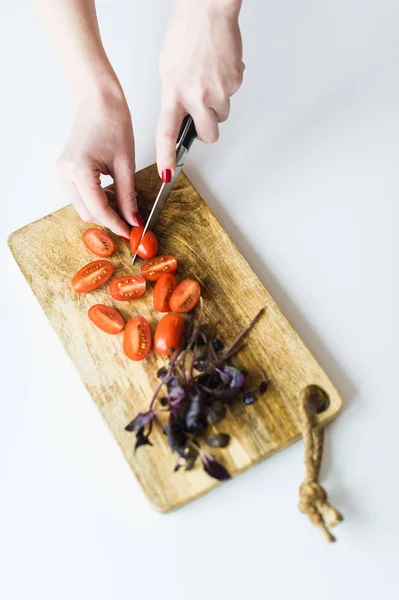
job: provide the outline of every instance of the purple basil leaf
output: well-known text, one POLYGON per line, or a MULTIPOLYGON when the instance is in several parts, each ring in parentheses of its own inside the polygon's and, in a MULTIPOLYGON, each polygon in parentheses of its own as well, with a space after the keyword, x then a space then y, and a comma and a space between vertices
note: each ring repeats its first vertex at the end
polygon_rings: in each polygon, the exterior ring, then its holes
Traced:
POLYGON ((185 470, 188 471, 192 469, 195 465, 195 463, 199 454, 199 451, 191 446, 189 446, 187 450, 187 451, 185 459, 186 464, 185 465, 185 470))
MULTIPOLYGON (((219 372, 215 370, 211 373, 200 375, 197 380, 197 383, 205 386, 211 389, 216 389, 214 388, 218 387, 221 382, 221 376, 219 372)), ((231 379, 229 379, 228 384, 230 380, 231 379)))
POLYGON ((143 427, 151 421, 153 420, 154 414, 152 411, 149 411, 145 413, 139 413, 125 428, 126 431, 133 432, 137 432, 143 427))
POLYGON ((224 348, 224 344, 223 343, 220 339, 216 338, 212 341, 212 345, 215 351, 218 352, 224 348))
POLYGON ((226 448, 229 443, 230 439, 230 435, 225 433, 213 433, 205 437, 205 443, 209 446, 215 448, 226 448))
POLYGON ((174 421, 171 415, 168 425, 166 427, 165 431, 167 435, 167 440, 171 450, 176 452, 185 459, 185 448, 187 441, 187 437, 185 433, 174 421))
POLYGON ((241 388, 244 382, 245 377, 244 376, 237 368, 230 366, 225 366, 223 370, 224 373, 230 376, 230 387, 234 387, 241 388))
POLYGON ((207 368, 209 363, 208 362, 207 360, 200 359, 195 362, 193 366, 199 372, 203 372, 207 368))
POLYGON ((239 388, 231 387, 220 390, 214 390, 213 393, 215 397, 221 401, 226 404, 230 404, 234 402, 236 399, 239 393, 239 388))
POLYGON ((187 430, 193 433, 198 433, 206 427, 205 408, 205 396, 199 392, 195 392, 190 395, 190 403, 186 414, 185 421, 187 430))
POLYGON ((224 404, 219 400, 215 400, 210 405, 206 407, 205 411, 207 422, 211 425, 215 425, 221 421, 225 417, 226 413, 226 408, 224 404))
POLYGON ((168 394, 170 399, 174 400, 184 395, 184 390, 182 386, 181 385, 179 378, 177 376, 173 376, 168 380, 167 385, 168 394))
POLYGON ((168 371, 166 367, 164 366, 160 368, 157 373, 157 377, 161 379, 166 376, 168 371))
POLYGON ((220 372, 214 370, 210 376, 208 383, 208 387, 212 389, 213 389, 217 388, 220 384, 222 380, 221 381, 221 376, 220 372))
POLYGON ((136 442, 134 450, 134 453, 140 447, 144 445, 148 445, 153 446, 153 445, 149 439, 149 436, 144 435, 144 426, 140 428, 136 435, 136 442))
POLYGON ((212 455, 202 455, 202 461, 204 469, 208 475, 220 481, 230 480, 231 476, 225 467, 218 462, 212 455))
POLYGON ((243 401, 245 405, 250 405, 254 403, 256 399, 256 397, 252 394, 245 394, 243 398, 243 401))

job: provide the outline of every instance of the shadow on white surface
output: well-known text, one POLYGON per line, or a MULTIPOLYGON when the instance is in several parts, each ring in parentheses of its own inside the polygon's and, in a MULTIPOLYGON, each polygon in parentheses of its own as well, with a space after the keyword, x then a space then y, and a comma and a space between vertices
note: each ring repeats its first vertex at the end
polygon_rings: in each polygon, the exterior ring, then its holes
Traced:
POLYGON ((317 334, 311 327, 293 300, 282 287, 275 276, 254 249, 251 244, 241 233, 222 204, 218 202, 207 185, 197 172, 193 171, 192 180, 201 192, 202 196, 238 248, 255 272, 275 301, 318 361, 329 376, 343 398, 344 405, 343 409, 355 400, 356 389, 338 361, 331 353, 317 334))

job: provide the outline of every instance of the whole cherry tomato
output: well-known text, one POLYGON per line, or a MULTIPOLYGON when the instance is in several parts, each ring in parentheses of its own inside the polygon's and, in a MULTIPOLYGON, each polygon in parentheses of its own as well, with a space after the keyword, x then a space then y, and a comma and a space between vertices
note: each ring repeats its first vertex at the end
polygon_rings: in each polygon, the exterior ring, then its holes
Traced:
POLYGON ((154 258, 157 254, 158 250, 158 243, 157 239, 155 235, 152 231, 147 231, 144 236, 142 240, 140 240, 145 227, 135 226, 131 228, 130 237, 130 245, 132 253, 134 254, 137 252, 138 256, 144 259, 150 259, 154 258))
POLYGON ((154 347, 160 354, 169 355, 180 346, 182 339, 184 327, 184 319, 180 315, 172 313, 168 313, 161 319, 156 328, 154 338, 154 347))

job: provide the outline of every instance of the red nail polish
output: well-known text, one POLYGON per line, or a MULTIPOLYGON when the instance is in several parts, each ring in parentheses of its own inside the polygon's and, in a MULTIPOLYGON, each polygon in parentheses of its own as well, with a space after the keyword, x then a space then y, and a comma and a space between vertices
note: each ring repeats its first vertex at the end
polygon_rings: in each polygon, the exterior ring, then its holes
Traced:
POLYGON ((122 239, 129 242, 130 240, 130 239, 123 236, 120 236, 121 238, 122 239))
POLYGON ((136 224, 137 226, 144 227, 144 223, 139 213, 137 212, 136 211, 133 215, 134 220, 135 218, 136 224))
POLYGON ((164 183, 168 183, 170 182, 172 178, 172 174, 171 169, 164 169, 162 172, 162 180, 164 183))

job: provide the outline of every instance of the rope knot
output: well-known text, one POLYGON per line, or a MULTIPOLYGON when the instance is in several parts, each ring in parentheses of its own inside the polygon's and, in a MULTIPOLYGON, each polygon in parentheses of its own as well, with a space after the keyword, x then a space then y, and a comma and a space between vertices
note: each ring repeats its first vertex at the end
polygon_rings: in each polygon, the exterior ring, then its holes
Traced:
POLYGON ((327 495, 324 489, 319 483, 315 482, 310 483, 304 482, 300 487, 300 499, 299 508, 303 513, 307 513, 310 508, 320 502, 325 503, 327 498, 327 495))

